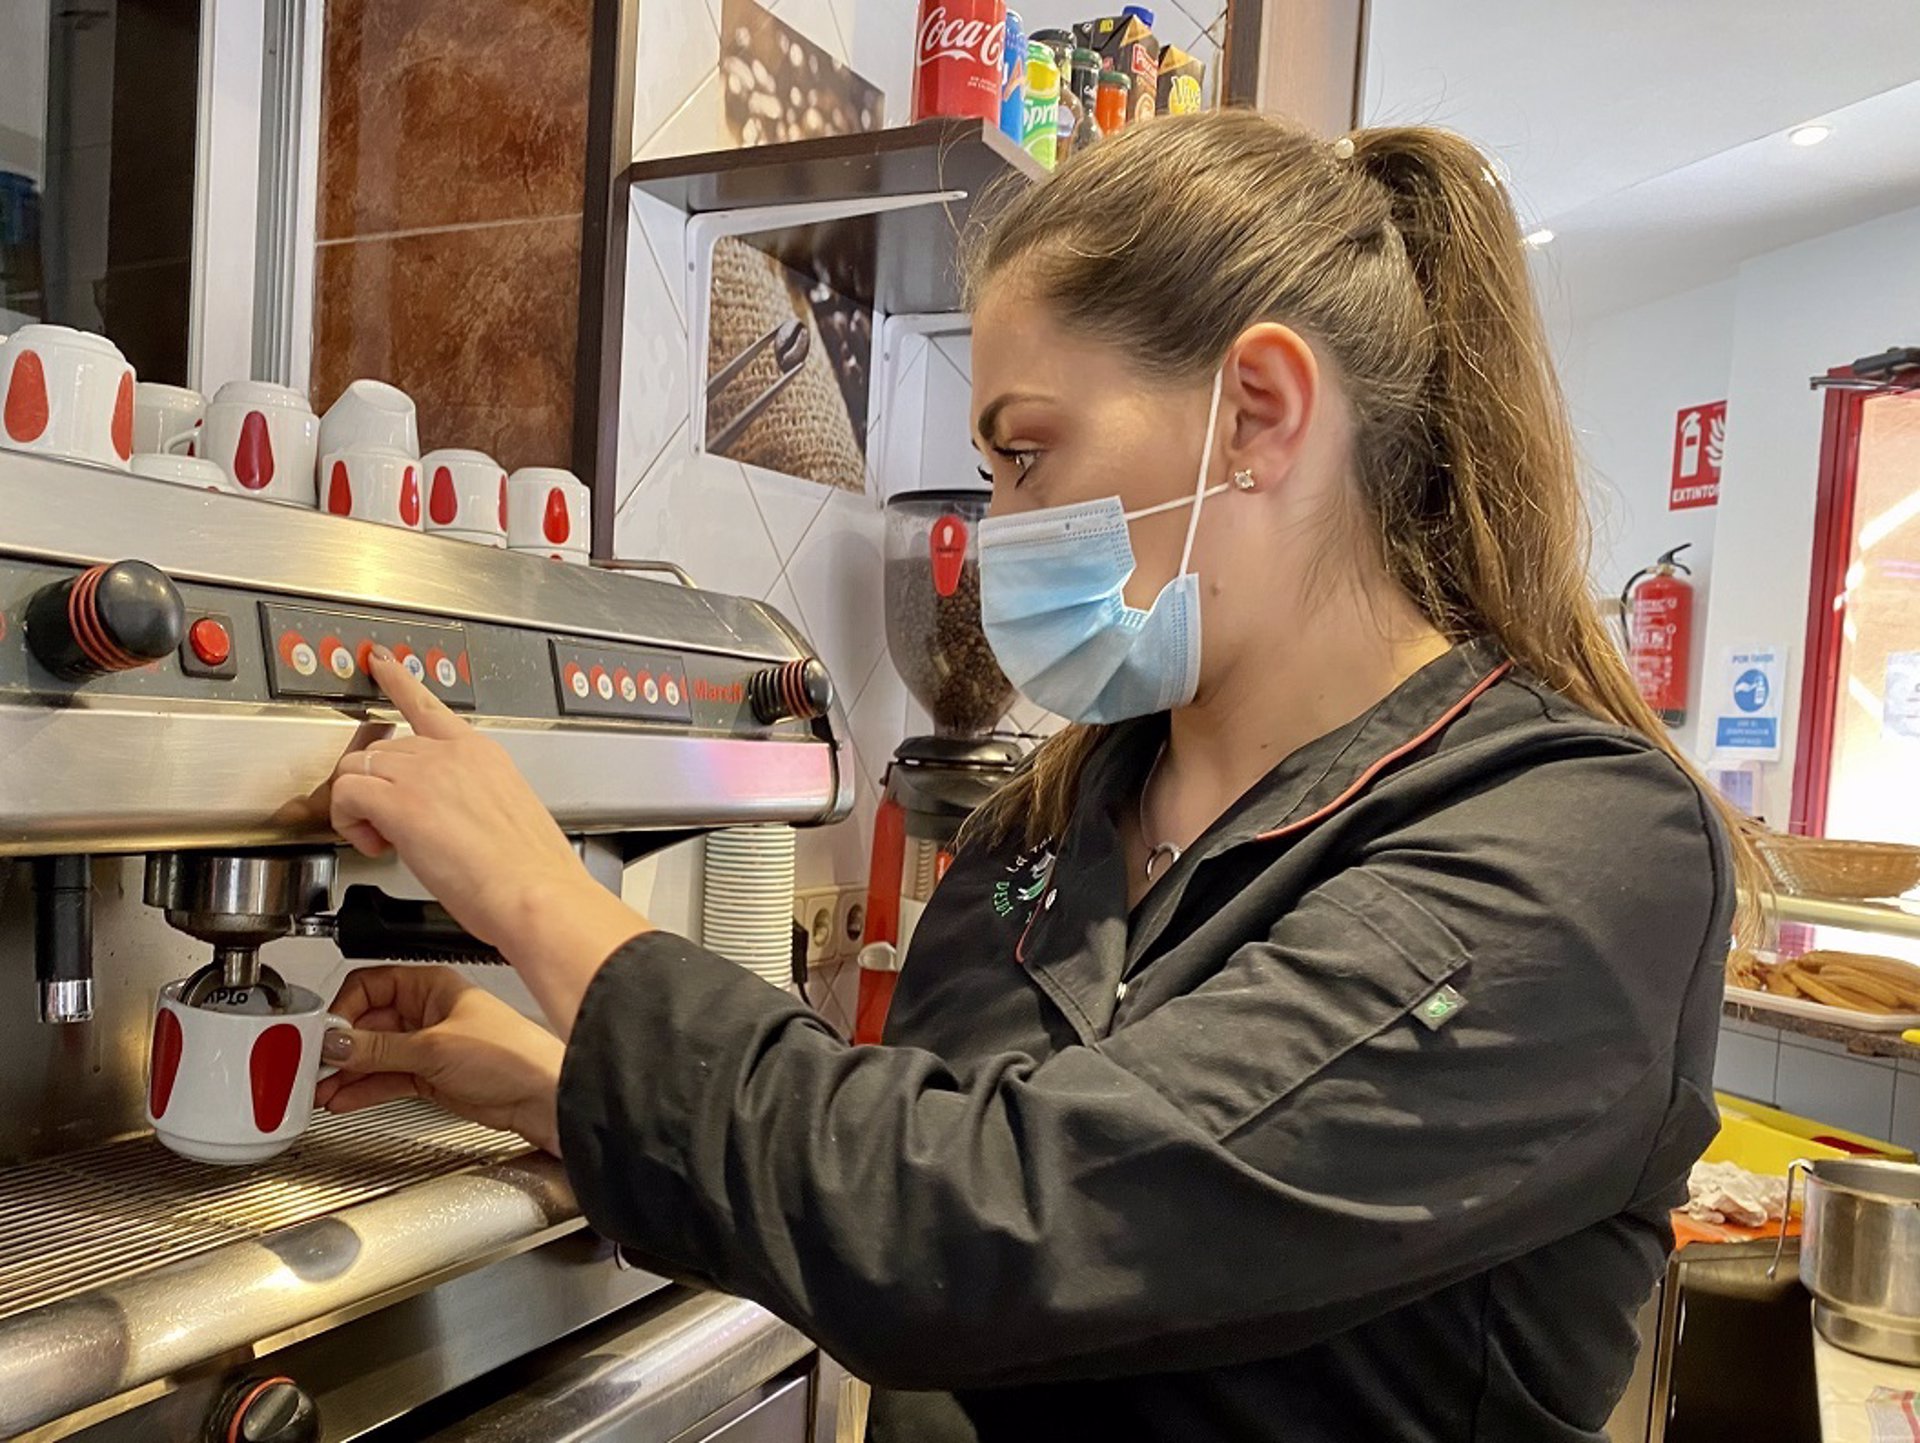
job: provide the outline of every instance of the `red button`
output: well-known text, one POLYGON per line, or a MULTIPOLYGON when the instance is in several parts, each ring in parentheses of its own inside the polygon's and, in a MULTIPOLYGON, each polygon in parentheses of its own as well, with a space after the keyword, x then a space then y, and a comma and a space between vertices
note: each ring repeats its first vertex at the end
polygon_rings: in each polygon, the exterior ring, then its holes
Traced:
POLYGON ((369 640, 360 643, 355 652, 356 659, 361 672, 370 676, 373 643, 369 640))
POLYGON ((189 643, 196 657, 208 667, 223 667, 232 655, 231 638, 226 628, 214 618, 203 617, 193 624, 189 632, 189 643))

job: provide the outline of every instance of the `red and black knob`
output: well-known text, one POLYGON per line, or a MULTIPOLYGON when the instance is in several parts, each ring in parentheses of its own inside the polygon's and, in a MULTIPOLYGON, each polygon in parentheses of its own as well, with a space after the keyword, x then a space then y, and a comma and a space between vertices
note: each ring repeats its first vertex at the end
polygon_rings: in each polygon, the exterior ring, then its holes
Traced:
POLYGON ((247 1377, 230 1389, 208 1421, 205 1443, 317 1443, 321 1435, 319 1412, 314 1399, 288 1377, 247 1377))
POLYGON ((54 675, 70 682, 132 669, 169 657, 181 645, 187 618, 178 590, 163 572, 145 562, 130 560, 93 566, 65 580, 45 586, 29 600, 25 613, 25 637, 30 652, 54 675))
POLYGON ((805 658, 757 672, 747 683, 747 697, 755 718, 763 724, 769 725, 788 719, 810 721, 826 714, 833 702, 833 687, 825 665, 816 658, 805 658))

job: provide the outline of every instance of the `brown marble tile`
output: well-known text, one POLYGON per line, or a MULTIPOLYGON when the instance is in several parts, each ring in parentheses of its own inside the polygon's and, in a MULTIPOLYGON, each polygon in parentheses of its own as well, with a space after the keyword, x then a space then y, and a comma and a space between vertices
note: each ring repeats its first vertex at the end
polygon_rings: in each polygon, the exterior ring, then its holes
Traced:
POLYGON ((324 410, 355 377, 380 378, 408 392, 418 404, 422 448, 457 446, 480 448, 508 467, 570 464, 577 323, 580 222, 576 217, 323 245, 317 252, 313 402, 324 410))
POLYGON ((324 240, 440 225, 567 214, 580 210, 584 185, 591 0, 328 0, 324 62, 319 235, 324 240))

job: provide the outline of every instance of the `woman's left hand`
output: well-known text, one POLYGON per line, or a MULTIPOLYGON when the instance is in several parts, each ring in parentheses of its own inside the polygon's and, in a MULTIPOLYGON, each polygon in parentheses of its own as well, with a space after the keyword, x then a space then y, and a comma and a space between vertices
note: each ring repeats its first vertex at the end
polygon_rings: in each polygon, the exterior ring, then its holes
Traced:
POLYGON ((412 729, 412 735, 383 739, 343 757, 326 789, 332 826, 358 850, 372 857, 394 851, 466 930, 499 950, 520 971, 561 1036, 567 1036, 591 975, 620 944, 648 929, 648 923, 592 878, 543 804, 498 743, 478 734, 383 648, 374 649, 370 671, 412 729))
POLYGON ((558 1155, 557 1091, 565 1047, 556 1037, 450 968, 391 966, 359 970, 349 975, 331 1009, 353 1025, 352 1030, 328 1032, 323 1056, 341 1070, 317 1085, 316 1103, 336 1113, 352 1112, 401 1097, 424 1097, 473 1122, 518 1133, 536 1146, 558 1155))

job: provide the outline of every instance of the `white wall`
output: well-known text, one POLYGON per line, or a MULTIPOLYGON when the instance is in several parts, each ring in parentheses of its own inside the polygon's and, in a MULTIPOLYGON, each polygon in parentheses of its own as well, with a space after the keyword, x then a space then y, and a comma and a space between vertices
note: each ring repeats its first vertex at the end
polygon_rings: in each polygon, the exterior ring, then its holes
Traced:
POLYGON ((1769 818, 1785 822, 1789 811, 1792 751, 1796 738, 1823 404, 1807 378, 1859 357, 1920 340, 1920 210, 1916 208, 1762 256, 1743 265, 1738 275, 1725 468, 1717 538, 1720 557, 1706 637, 1709 652, 1751 641, 1785 641, 1791 648, 1783 722, 1784 760, 1766 777, 1763 810, 1769 818))
POLYGON ((1561 373, 1580 443, 1582 468, 1595 520, 1592 577, 1602 595, 1615 596, 1632 574, 1678 544, 1693 544, 1682 559, 1694 569, 1696 617, 1689 694, 1696 701, 1675 737, 1696 755, 1704 647, 1699 646, 1703 607, 1711 603, 1717 508, 1667 509, 1675 414, 1684 407, 1725 397, 1732 363, 1735 282, 1730 279, 1573 327, 1560 348, 1561 373))
MULTIPOLYGON (((1594 578, 1603 588, 1616 586, 1637 564, 1701 527, 1713 553, 1704 624, 1695 623, 1701 657, 1742 642, 1785 642, 1790 648, 1789 683, 1783 718, 1785 756, 1764 775, 1761 810, 1776 825, 1788 819, 1805 627, 1823 406, 1807 378, 1860 356, 1920 340, 1920 210, 1911 210, 1754 258, 1728 280, 1568 328, 1560 345, 1563 378, 1581 439, 1590 487, 1601 510, 1594 578), (1730 405, 1721 504, 1712 511, 1666 513, 1665 503, 1673 413, 1679 406, 1725 394, 1730 405)), ((1853 1057, 1837 1046, 1768 1027, 1728 1022, 1722 1033, 1717 1083, 1741 1095, 1920 1149, 1920 1065, 1853 1057)), ((1876 939, 1850 934, 1839 945, 1890 950, 1876 939)))

